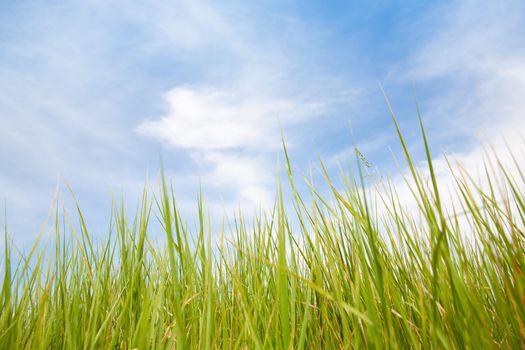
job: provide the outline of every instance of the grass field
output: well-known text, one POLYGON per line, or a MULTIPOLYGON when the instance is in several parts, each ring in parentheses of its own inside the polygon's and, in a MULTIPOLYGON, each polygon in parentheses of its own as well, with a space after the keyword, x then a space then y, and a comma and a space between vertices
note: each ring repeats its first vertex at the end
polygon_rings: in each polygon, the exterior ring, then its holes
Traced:
POLYGON ((164 178, 154 194, 145 192, 134 220, 129 220, 123 209, 113 208, 111 232, 105 243, 93 242, 80 209, 69 219, 56 215, 56 239, 44 249, 39 241, 23 257, 11 246, 7 228, 3 255, 0 324, 0 349, 93 349, 110 348, 129 349, 264 349, 413 348, 456 349, 525 348, 525 177, 519 166, 521 160, 515 159, 516 171, 510 171, 495 160, 487 163, 482 187, 466 173, 455 172, 454 201, 442 192, 435 173, 423 128, 422 132, 428 167, 424 172, 412 162, 401 133, 395 125, 406 158, 414 210, 406 210, 405 201, 396 196, 396 187, 388 179, 374 185, 364 179, 362 164, 354 174, 345 175, 342 186, 335 186, 326 172, 324 177, 331 193, 322 195, 311 185, 311 195, 300 194, 296 189, 297 180, 286 155, 289 182, 278 191, 274 209, 246 220, 239 215, 219 233, 211 232, 203 200, 196 201, 199 208, 198 229, 190 230, 180 215, 169 183, 164 178), (148 234, 153 221, 159 221, 165 236, 164 242, 153 242, 148 234), (291 192, 294 204, 285 206, 284 190, 291 192))

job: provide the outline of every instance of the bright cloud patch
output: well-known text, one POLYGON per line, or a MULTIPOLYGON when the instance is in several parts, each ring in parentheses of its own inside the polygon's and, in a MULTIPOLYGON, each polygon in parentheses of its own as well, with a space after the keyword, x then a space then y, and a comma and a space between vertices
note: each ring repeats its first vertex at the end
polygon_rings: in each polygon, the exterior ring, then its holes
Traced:
POLYGON ((240 200, 249 202, 257 206, 268 208, 272 205, 273 197, 272 185, 276 171, 268 164, 269 162, 260 157, 253 157, 241 156, 233 153, 217 152, 211 152, 201 156, 203 160, 213 165, 213 170, 206 175, 205 182, 215 183, 221 187, 233 189, 237 193, 240 200))
POLYGON ((186 149, 195 163, 200 164, 205 171, 199 174, 206 185, 231 189, 228 194, 233 195, 235 201, 266 207, 271 205, 274 189, 272 185, 275 178, 276 161, 276 152, 281 149, 279 124, 291 124, 303 121, 319 114, 322 109, 320 105, 288 99, 255 94, 248 94, 241 89, 223 90, 208 88, 177 87, 166 93, 164 97, 168 105, 168 112, 158 119, 145 121, 136 128, 138 133, 166 142, 170 146, 186 149))
POLYGON ((233 92, 209 89, 175 88, 164 95, 169 107, 168 114, 159 119, 144 122, 137 128, 140 133, 166 141, 173 146, 196 150, 210 150, 238 148, 252 148, 263 149, 274 148, 278 139, 278 120, 298 113, 296 104, 286 100, 274 99, 264 99, 253 97, 244 97, 233 92))

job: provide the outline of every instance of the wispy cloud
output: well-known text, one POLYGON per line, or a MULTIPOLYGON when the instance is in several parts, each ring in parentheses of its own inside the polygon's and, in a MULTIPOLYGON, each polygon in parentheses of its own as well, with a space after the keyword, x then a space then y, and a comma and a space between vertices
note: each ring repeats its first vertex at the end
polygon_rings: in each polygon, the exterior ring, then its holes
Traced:
MULTIPOLYGON (((200 181, 214 203, 221 203, 230 208, 242 204, 268 203, 273 196, 276 154, 280 147, 279 122, 286 131, 296 126, 313 128, 317 117, 331 111, 349 97, 354 98, 358 89, 352 88, 319 67, 320 36, 292 14, 261 12, 262 4, 220 4, 203 1, 186 1, 126 2, 118 0, 83 3, 64 2, 46 6, 40 3, 0 5, 3 14, 0 26, 0 83, 5 89, 0 98, 0 161, 4 167, 0 177, 0 195, 9 202, 7 207, 29 208, 43 220, 58 179, 68 182, 75 190, 83 206, 100 211, 110 205, 110 191, 124 190, 129 198, 138 194, 147 169, 156 169, 160 153, 164 153, 165 169, 173 178, 179 198, 193 198, 200 181), (158 151, 164 145, 168 151, 158 151)), ((41 222, 24 224, 23 215, 10 215, 15 226, 34 233, 41 222)), ((288 145, 300 142, 306 136, 298 132, 287 132, 288 145)))
POLYGON ((426 16, 440 19, 432 29, 430 37, 426 37, 421 45, 407 61, 409 69, 407 79, 421 83, 432 84, 443 88, 433 95, 427 110, 431 118, 439 118, 457 131, 476 133, 480 136, 491 137, 513 130, 520 126, 525 119, 523 115, 525 108, 525 39, 521 35, 516 35, 525 24, 525 3, 518 1, 485 3, 482 7, 477 2, 449 3, 440 7, 426 16))
MULTIPOLYGON (((519 165, 525 166, 523 155, 523 131, 525 127, 525 38, 516 35, 525 23, 525 8, 523 2, 500 2, 481 5, 475 2, 448 3, 438 8, 422 20, 434 23, 426 31, 421 45, 414 49, 412 56, 408 58, 406 79, 414 81, 424 88, 433 85, 439 86, 439 90, 425 96, 423 115, 428 124, 437 125, 449 135, 453 135, 454 143, 461 145, 460 150, 454 147, 446 147, 447 153, 443 155, 435 151, 434 166, 441 191, 445 194, 446 206, 450 208, 458 203, 453 199, 457 194, 449 192, 456 185, 449 164, 454 172, 459 173, 464 170, 486 188, 485 173, 485 162, 497 156, 503 167, 508 169, 511 173, 517 171, 511 154, 515 155, 519 165)), ((415 204, 402 176, 398 176, 394 182, 403 202, 414 209, 415 204)), ((417 166, 421 172, 428 175, 426 161, 417 166)), ((427 131, 432 139, 437 127, 427 131)), ((405 175, 409 177, 408 170, 405 175)))

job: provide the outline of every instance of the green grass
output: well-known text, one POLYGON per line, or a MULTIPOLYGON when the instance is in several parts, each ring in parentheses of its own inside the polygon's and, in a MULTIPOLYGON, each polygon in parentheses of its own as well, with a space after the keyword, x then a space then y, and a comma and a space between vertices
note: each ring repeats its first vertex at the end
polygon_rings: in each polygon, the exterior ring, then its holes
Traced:
MULTIPOLYGON (((93 242, 79 208, 70 220, 56 212, 55 225, 56 236, 45 249, 38 242, 22 257, 11 246, 6 227, 2 286, 0 296, 0 349, 99 349, 103 348, 138 349, 295 349, 347 348, 406 349, 413 348, 456 349, 525 348, 525 192, 525 177, 516 160, 516 171, 509 171, 494 158, 487 158, 485 185, 481 186, 465 173, 455 172, 454 179, 456 199, 452 202, 440 189, 423 129, 423 146, 428 160, 425 171, 415 165, 411 159, 399 128, 395 125, 410 172, 407 181, 417 210, 407 210, 392 181, 366 182, 361 165, 355 175, 343 175, 343 186, 335 186, 325 169, 325 177, 330 193, 323 195, 305 179, 311 195, 299 194, 285 148, 286 166, 293 205, 285 206, 284 191, 280 186, 272 211, 245 220, 241 214, 220 232, 212 234, 204 201, 198 197, 198 228, 190 230, 178 211, 173 192, 164 177, 154 194, 144 191, 140 206, 131 221, 124 209, 114 206, 110 232, 105 242, 93 242), (166 239, 155 243, 150 239, 153 221, 159 222, 166 239)), ((356 150, 359 165, 365 156, 356 150)))

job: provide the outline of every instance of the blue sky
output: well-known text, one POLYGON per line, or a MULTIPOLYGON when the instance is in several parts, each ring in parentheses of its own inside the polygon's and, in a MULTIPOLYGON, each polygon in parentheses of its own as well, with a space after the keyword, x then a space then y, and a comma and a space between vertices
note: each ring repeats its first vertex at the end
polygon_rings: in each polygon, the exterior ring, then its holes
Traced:
POLYGON ((10 230, 18 243, 31 242, 49 213, 58 184, 63 201, 68 202, 67 185, 72 187, 95 234, 105 235, 112 196, 118 199, 124 194, 130 208, 141 193, 146 177, 155 182, 161 155, 182 207, 191 216, 199 186, 203 188, 212 214, 232 210, 239 205, 249 209, 270 204, 273 198, 278 161, 282 157, 279 128, 281 124, 295 167, 304 172, 321 157, 335 173, 337 163, 350 160, 353 137, 371 163, 385 173, 395 173, 391 153, 399 149, 379 84, 383 84, 415 156, 422 155, 412 90, 416 90, 438 164, 444 152, 475 168, 482 145, 504 139, 514 145, 525 122, 525 4, 521 1, 426 1, 266 1, 262 2, 146 1, 95 0, 91 1, 4 1, 0 3, 0 197, 5 201, 10 230))

